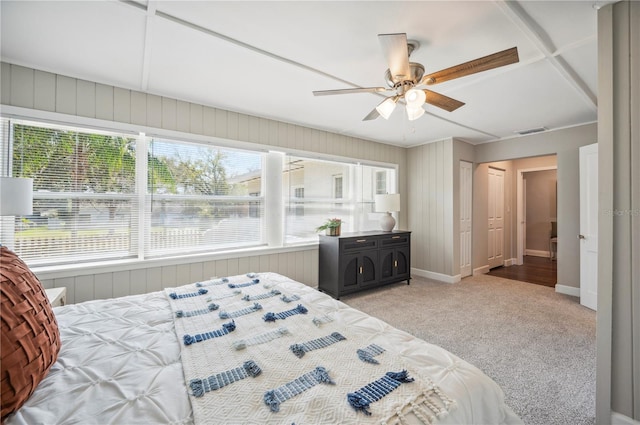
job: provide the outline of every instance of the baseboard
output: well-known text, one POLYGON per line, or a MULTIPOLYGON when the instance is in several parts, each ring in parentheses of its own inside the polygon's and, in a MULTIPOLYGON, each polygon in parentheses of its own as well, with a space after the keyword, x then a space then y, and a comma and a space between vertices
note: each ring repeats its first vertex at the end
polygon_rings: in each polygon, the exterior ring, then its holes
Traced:
POLYGON ((556 292, 576 297, 580 297, 580 288, 569 286, 557 284, 555 286, 555 292, 556 292))
POLYGON ((549 258, 550 256, 550 252, 548 251, 526 249, 525 251, 525 255, 530 256, 549 258))
POLYGON ((412 275, 423 277, 434 280, 446 283, 457 283, 461 281, 461 276, 460 274, 453 276, 443 274, 429 271, 415 268, 411 268, 412 275))
POLYGON ((518 264, 517 263, 517 258, 511 258, 504 261, 504 266, 507 267, 518 264))
POLYGON ((614 425, 640 425, 640 421, 638 421, 617 412, 612 411, 611 416, 611 424, 614 425))
POLYGON ((490 269, 489 265, 484 265, 484 266, 477 268, 473 269, 473 271, 472 275, 475 276, 489 273, 490 269))

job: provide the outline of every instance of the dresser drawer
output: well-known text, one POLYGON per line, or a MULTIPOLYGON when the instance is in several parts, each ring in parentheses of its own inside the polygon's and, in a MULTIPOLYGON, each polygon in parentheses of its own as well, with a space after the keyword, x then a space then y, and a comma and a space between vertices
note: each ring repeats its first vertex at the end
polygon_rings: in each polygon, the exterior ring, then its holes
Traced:
POLYGON ((345 253, 350 252, 357 252, 365 250, 374 249, 378 248, 378 239, 375 237, 362 237, 358 238, 345 238, 340 241, 340 251, 345 253))
POLYGON ((381 248, 390 247, 401 245, 405 245, 409 244, 410 240, 410 234, 404 234, 400 235, 396 235, 384 236, 379 239, 380 246, 381 248))

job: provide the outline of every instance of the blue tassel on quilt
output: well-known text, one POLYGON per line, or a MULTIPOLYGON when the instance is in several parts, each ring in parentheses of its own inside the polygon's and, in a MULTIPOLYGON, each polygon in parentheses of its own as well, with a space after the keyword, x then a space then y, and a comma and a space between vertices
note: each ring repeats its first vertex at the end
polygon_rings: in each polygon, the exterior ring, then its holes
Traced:
POLYGON ((188 293, 178 294, 174 292, 173 292, 169 294, 170 298, 174 299, 181 299, 186 298, 193 297, 206 294, 208 293, 208 289, 201 288, 196 292, 198 293, 188 293))
POLYGON ((313 370, 304 374, 292 381, 274 389, 266 391, 263 397, 265 404, 269 407, 272 412, 278 412, 280 408, 280 404, 289 399, 294 397, 320 383, 335 385, 335 383, 330 377, 327 370, 323 367, 319 366, 313 370))
POLYGON ((221 337, 229 333, 234 331, 236 328, 235 322, 231 320, 231 322, 223 324, 221 329, 194 335, 185 334, 183 337, 183 341, 184 345, 189 345, 207 340, 213 338, 221 337))
POLYGON ((280 319, 285 319, 288 317, 298 314, 306 314, 308 311, 303 305, 299 304, 296 308, 289 310, 277 313, 269 312, 263 316, 263 320, 269 322, 274 322, 280 319))
POLYGON ((189 311, 184 312, 186 311, 180 310, 176 311, 176 317, 178 318, 185 317, 189 317, 206 314, 216 310, 220 307, 216 303, 212 303, 207 306, 207 309, 201 309, 189 311))
POLYGON ((388 372, 378 380, 372 382, 352 393, 347 393, 347 401, 356 411, 360 411, 368 415, 372 415, 368 410, 371 403, 379 400, 390 393, 403 383, 409 383, 415 380, 409 377, 407 371, 404 370, 400 372, 388 372))
POLYGON ((295 295, 290 296, 290 297, 286 295, 282 295, 281 300, 285 302, 285 303, 289 303, 291 302, 300 300, 300 298, 299 296, 294 294, 295 295))
POLYGON ((312 351, 318 349, 327 347, 333 344, 346 339, 344 336, 337 332, 333 332, 332 334, 319 338, 312 340, 299 344, 294 344, 290 346, 290 350, 299 358, 302 358, 306 352, 312 351))
POLYGON ((375 364, 380 364, 374 357, 384 352, 385 349, 375 344, 371 344, 363 349, 358 349, 357 354, 360 360, 370 363, 375 364))
POLYGON ((250 377, 255 377, 261 374, 262 370, 254 360, 248 360, 239 367, 213 375, 203 379, 192 379, 189 383, 192 393, 195 397, 202 397, 204 393, 217 390, 237 381, 250 377))
POLYGON ((268 292, 251 296, 247 294, 242 297, 242 300, 249 301, 259 300, 268 298, 276 296, 281 294, 282 293, 278 290, 275 289, 268 292))
POLYGON ((262 309, 262 306, 258 303, 255 302, 253 306, 230 312, 224 311, 219 311, 219 318, 224 319, 234 318, 249 314, 262 309))
POLYGON ((260 282, 259 279, 254 279, 250 282, 238 284, 234 284, 230 283, 228 285, 229 288, 239 288, 246 287, 258 284, 260 282))

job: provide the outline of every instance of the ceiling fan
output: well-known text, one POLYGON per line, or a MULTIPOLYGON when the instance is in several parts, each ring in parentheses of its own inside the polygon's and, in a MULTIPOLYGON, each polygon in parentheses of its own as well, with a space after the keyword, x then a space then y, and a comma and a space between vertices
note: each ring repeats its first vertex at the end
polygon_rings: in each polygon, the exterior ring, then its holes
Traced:
POLYGON ((405 32, 396 34, 379 34, 378 37, 389 66, 385 73, 385 79, 388 87, 376 87, 312 91, 315 96, 357 93, 393 93, 371 111, 362 121, 377 119, 378 115, 388 119, 399 101, 403 99, 406 104, 406 111, 409 120, 414 120, 425 114, 423 106, 426 103, 451 112, 464 105, 464 103, 446 96, 422 87, 432 85, 503 66, 519 62, 517 47, 512 48, 447 68, 424 76, 425 69, 423 65, 415 62, 409 62, 409 56, 420 46, 417 41, 407 40, 405 32))

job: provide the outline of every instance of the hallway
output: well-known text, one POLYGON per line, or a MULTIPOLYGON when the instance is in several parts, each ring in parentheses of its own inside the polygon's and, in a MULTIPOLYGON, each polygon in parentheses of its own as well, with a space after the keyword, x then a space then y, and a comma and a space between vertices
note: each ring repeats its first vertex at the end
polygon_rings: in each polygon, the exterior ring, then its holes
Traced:
POLYGON ((557 280, 557 261, 552 261, 548 258, 532 256, 523 256, 523 265, 515 265, 508 267, 501 266, 491 270, 488 275, 546 286, 551 287, 555 287, 557 280))

